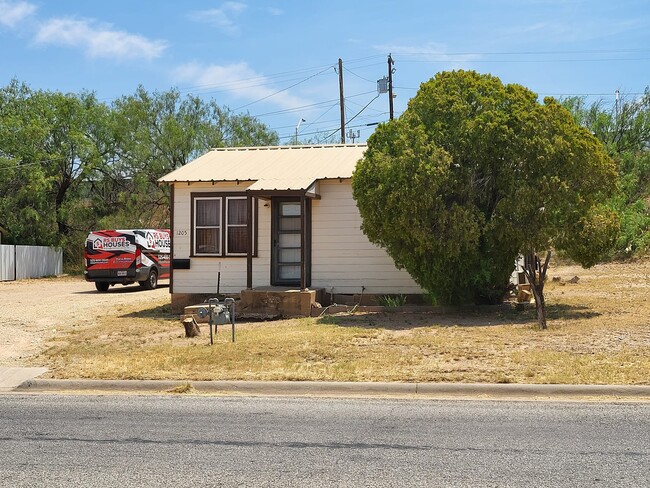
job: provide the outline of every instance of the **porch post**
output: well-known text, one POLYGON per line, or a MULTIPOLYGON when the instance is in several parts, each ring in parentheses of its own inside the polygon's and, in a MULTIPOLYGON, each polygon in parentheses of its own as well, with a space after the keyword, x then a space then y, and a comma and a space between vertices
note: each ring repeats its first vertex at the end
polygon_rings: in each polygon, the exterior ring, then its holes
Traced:
POLYGON ((306 198, 304 193, 300 196, 301 218, 301 247, 300 278, 300 289, 305 291, 306 287, 306 227, 305 229, 306 221, 306 198))
POLYGON ((249 192, 247 195, 247 235, 248 239, 247 254, 247 289, 252 289, 253 277, 252 278, 253 270, 253 248, 254 244, 253 235, 253 201, 252 197, 249 192))

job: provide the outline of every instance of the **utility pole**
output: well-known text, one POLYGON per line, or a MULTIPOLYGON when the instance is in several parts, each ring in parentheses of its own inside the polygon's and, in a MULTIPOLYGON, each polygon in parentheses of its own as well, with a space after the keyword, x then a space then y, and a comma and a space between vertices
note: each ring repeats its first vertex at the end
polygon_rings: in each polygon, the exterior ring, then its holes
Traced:
POLYGON ((345 115, 344 102, 343 79, 343 69, 342 60, 340 57, 338 60, 339 88, 340 96, 340 119, 341 129, 340 127, 341 135, 341 144, 345 144, 345 115))
POLYGON ((389 52, 388 59, 388 85, 389 107, 389 117, 392 121, 394 117, 393 100, 393 88, 392 79, 393 69, 394 62, 390 53, 389 52))
POLYGON ((620 100, 620 93, 619 89, 616 89, 615 94, 615 109, 616 121, 618 122, 620 106, 619 104, 620 100))

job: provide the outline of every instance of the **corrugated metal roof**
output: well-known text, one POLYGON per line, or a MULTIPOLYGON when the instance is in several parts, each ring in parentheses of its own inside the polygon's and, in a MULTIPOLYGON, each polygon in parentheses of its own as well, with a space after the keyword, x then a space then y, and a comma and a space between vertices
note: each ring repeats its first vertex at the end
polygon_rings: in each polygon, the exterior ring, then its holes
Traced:
POLYGON ((312 177, 308 177, 306 178, 284 178, 262 179, 258 180, 250 186, 247 189, 253 191, 270 190, 278 191, 283 190, 306 190, 317 180, 312 177))
POLYGON ((350 178, 357 163, 362 157, 367 146, 363 144, 350 145, 286 146, 231 148, 214 149, 184 166, 159 179, 160 183, 187 182, 255 181, 250 190, 306 190, 316 181, 322 179, 350 178))

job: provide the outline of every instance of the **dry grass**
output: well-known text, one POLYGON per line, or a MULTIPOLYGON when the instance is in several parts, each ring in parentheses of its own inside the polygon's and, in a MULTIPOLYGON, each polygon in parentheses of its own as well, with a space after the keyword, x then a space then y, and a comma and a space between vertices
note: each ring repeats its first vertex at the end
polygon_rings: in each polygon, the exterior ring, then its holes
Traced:
POLYGON ((207 326, 202 325, 202 335, 188 340, 178 318, 170 315, 168 306, 160 302, 145 310, 116 310, 114 314, 55 339, 48 350, 36 362, 50 366, 54 378, 161 379, 203 380, 229 379, 284 380, 501 382, 524 383, 650 384, 650 262, 639 263, 602 265, 589 270, 567 266, 551 269, 550 274, 561 276, 564 282, 575 275, 581 277, 578 284, 548 283, 547 288, 549 331, 537 331, 534 310, 501 312, 485 309, 477 312, 452 315, 420 314, 361 314, 237 324, 237 343, 230 343, 230 326, 220 326, 216 344, 210 347, 207 326))

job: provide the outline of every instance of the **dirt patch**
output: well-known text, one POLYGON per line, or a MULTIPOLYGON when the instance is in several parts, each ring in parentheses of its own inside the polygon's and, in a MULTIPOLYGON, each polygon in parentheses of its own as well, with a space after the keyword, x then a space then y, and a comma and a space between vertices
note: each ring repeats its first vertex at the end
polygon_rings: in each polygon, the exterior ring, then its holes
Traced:
POLYGON ((12 282, 0 282, 0 366, 22 366, 31 365, 30 360, 41 353, 46 346, 47 341, 77 328, 91 325, 100 317, 113 314, 122 307, 130 307, 142 304, 169 303, 169 290, 167 286, 162 286, 156 290, 146 291, 136 285, 111 287, 108 292, 103 293, 97 292, 93 284, 89 283, 78 277, 63 277, 33 280, 23 280, 12 282))

